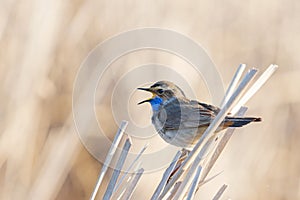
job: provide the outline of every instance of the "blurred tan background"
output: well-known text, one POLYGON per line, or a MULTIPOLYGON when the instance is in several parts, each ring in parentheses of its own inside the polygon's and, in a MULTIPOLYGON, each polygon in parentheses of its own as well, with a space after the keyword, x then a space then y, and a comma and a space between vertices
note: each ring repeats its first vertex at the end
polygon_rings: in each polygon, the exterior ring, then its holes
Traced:
MULTIPOLYGON (((224 172, 199 190, 199 198, 211 199, 219 187, 224 183, 229 185, 222 199, 300 199, 300 163, 299 152, 300 94, 299 90, 300 78, 300 60, 298 55, 300 51, 300 2, 295 0, 240 1, 236 0, 220 1, 132 1, 125 3, 125 1, 82 0, 68 1, 55 0, 49 1, 34 1, 2 0, 0 8, 0 131, 0 199, 88 199, 93 189, 101 164, 90 155, 81 144, 75 130, 72 120, 72 90, 77 71, 82 61, 95 46, 107 38, 126 30, 141 27, 158 27, 172 29, 188 36, 203 46, 216 65, 227 87, 239 63, 245 63, 250 67, 256 67, 262 71, 271 63, 277 64, 280 68, 261 90, 248 103, 250 115, 259 115, 263 117, 263 123, 250 126, 234 135, 214 168, 212 175, 220 171, 224 172)), ((145 174, 132 199, 145 199, 154 189, 156 182, 152 182, 155 175, 158 179, 163 171, 152 174, 145 174)), ((111 139, 116 130, 113 125, 111 131, 111 139)), ((209 101, 206 95, 203 99, 209 101)))

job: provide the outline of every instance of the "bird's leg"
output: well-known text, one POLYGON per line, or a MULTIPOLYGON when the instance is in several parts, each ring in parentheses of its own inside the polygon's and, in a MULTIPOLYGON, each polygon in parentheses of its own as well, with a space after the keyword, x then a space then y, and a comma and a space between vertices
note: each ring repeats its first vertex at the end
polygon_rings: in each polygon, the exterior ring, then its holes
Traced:
POLYGON ((172 178, 176 172, 177 172, 181 165, 184 161, 190 152, 190 151, 184 148, 182 148, 181 153, 182 151, 180 158, 178 160, 176 165, 174 169, 170 175, 167 182, 168 184, 169 182, 172 178))

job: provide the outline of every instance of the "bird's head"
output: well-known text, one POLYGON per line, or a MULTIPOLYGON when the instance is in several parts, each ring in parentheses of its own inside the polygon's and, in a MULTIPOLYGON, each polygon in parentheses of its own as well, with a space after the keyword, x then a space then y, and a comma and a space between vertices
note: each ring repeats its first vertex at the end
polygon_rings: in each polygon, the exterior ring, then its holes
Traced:
POLYGON ((146 102, 150 102, 152 104, 157 103, 160 101, 157 99, 161 99, 160 102, 160 103, 164 101, 174 97, 179 98, 185 98, 185 94, 184 93, 178 86, 171 82, 167 81, 158 81, 148 88, 137 88, 140 90, 151 92, 153 96, 149 99, 143 101, 137 104, 141 104, 146 102))

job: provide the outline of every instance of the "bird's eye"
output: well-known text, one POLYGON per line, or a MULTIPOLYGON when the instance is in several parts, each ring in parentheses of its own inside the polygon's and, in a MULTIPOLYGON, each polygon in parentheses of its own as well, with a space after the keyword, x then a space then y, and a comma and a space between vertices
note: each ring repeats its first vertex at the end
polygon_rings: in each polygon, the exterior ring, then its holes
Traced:
POLYGON ((158 89, 157 92, 158 94, 162 94, 163 93, 163 89, 158 89))

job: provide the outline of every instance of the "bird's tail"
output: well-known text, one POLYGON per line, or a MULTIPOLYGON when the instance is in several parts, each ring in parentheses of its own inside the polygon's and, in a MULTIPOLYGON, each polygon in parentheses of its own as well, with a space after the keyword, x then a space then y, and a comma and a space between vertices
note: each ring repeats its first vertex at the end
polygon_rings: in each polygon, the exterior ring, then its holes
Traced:
POLYGON ((240 127, 245 125, 251 122, 259 122, 263 120, 259 117, 226 117, 225 120, 225 125, 227 125, 229 127, 240 127))

